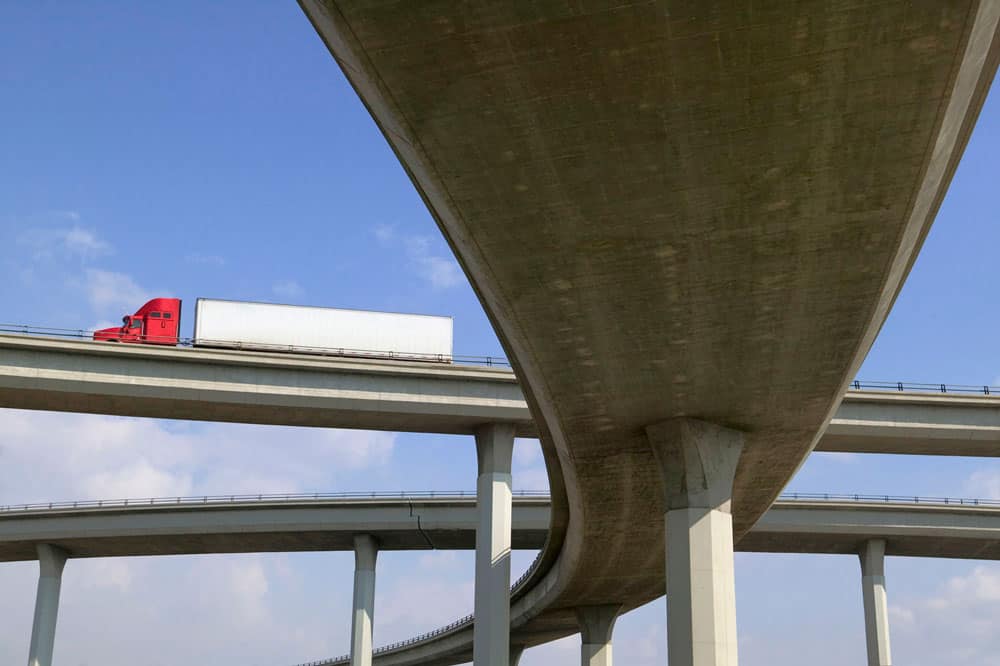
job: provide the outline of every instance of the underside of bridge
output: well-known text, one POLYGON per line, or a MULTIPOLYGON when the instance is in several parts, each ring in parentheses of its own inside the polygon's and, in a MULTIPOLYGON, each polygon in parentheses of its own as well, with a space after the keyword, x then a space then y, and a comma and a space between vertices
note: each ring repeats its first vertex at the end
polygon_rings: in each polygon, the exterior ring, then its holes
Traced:
MULTIPOLYGON (((741 2, 721 1, 592 3, 300 0, 303 8, 395 150, 469 277, 513 362, 540 429, 553 487, 553 528, 542 565, 512 609, 512 641, 530 644, 578 631, 573 607, 616 603, 630 609, 664 594, 664 527, 660 473, 643 429, 678 415, 702 419, 746 433, 735 481, 732 510, 736 540, 756 522, 805 458, 882 325, 936 213, 996 69, 998 2, 741 2)), ((452 635, 448 655, 421 652, 420 663, 459 663, 471 655, 471 632, 464 648, 452 635)), ((403 652, 380 663, 412 663, 403 652)))

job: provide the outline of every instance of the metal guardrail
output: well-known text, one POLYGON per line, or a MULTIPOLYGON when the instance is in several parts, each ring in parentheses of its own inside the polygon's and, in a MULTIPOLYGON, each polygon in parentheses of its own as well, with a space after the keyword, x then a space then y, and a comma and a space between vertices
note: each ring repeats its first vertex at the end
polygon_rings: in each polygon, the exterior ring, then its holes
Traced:
MULTIPOLYGON (((187 347, 201 347, 231 349, 247 351, 274 352, 300 354, 314 356, 323 356, 388 360, 400 360, 439 363, 454 363, 464 365, 478 365, 509 368, 511 364, 502 356, 450 355, 413 353, 345 348, 334 348, 256 343, 241 341, 186 338, 175 338, 171 337, 162 339, 172 345, 187 347)), ((94 331, 82 329, 68 329, 38 326, 0 323, 0 332, 17 334, 84 339, 92 339, 94 331)), ((153 335, 145 337, 149 344, 160 344, 153 335)))
POLYGON ((912 505, 917 504, 939 506, 1000 506, 1000 500, 993 499, 935 497, 899 495, 851 494, 809 493, 786 493, 779 496, 779 500, 792 501, 819 501, 842 502, 849 501, 861 503, 881 503, 899 505, 912 505))
MULTIPOLYGON (((400 354, 392 352, 344 348, 330 348, 252 343, 238 341, 198 340, 189 337, 177 339, 178 346, 197 346, 201 345, 253 351, 270 351, 316 355, 390 359, 423 360, 429 362, 453 362, 461 364, 510 367, 509 361, 502 356, 453 355, 449 357, 437 354, 400 354)), ((870 390, 881 391, 951 393, 993 395, 1000 395, 1000 386, 909 382, 867 381, 857 379, 850 384, 850 388, 859 391, 870 390)), ((72 329, 16 324, 0 323, 0 332, 34 335, 91 339, 94 331, 85 329, 72 329)))
MULTIPOLYGON (((105 508, 109 509, 138 508, 153 506, 187 507, 196 506, 222 506, 247 503, 299 502, 313 500, 372 500, 385 499, 418 500, 434 499, 438 500, 471 499, 476 498, 476 491, 401 491, 397 492, 375 491, 369 492, 246 494, 234 494, 66 501, 0 505, 0 514, 56 510, 105 508)), ((898 504, 899 505, 1000 506, 1000 499, 962 498, 909 495, 829 493, 805 493, 796 492, 779 495, 779 501, 818 501, 898 504)), ((511 496, 544 499, 549 497, 548 491, 514 490, 511 496)))
MULTIPOLYGON (((395 492, 292 493, 278 494, 243 494, 140 498, 131 498, 99 500, 63 501, 43 503, 32 503, 13 505, 0 505, 0 514, 70 509, 106 508, 111 509, 156 506, 222 506, 240 503, 250 503, 299 502, 305 500, 333 500, 354 499, 358 500, 381 499, 421 500, 433 499, 444 500, 468 498, 474 500, 477 491, 402 491, 395 492)), ((516 490, 511 493, 515 497, 527 497, 548 498, 550 493, 543 491, 516 490)))
POLYGON ((987 385, 976 385, 919 383, 913 382, 889 382, 856 380, 850 384, 850 388, 859 391, 869 390, 882 391, 936 393, 978 394, 987 395, 1000 395, 1000 387, 987 385))

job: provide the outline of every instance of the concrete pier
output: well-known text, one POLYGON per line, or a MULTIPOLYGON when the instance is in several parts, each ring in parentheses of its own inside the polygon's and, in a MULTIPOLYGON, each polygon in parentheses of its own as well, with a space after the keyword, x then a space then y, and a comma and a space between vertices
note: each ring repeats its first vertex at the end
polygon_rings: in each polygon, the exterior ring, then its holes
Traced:
POLYGON ((372 635, 376 574, 376 563, 378 551, 376 539, 369 535, 356 535, 355 540, 355 567, 351 640, 351 666, 371 666, 372 662, 373 639, 372 635))
POLYGON ((860 554, 862 577, 862 588, 867 644, 868 666, 891 666, 888 612, 884 570, 885 541, 881 539, 872 539, 865 543, 860 554))
POLYGON ((743 445, 742 432, 695 419, 677 418, 647 426, 646 433, 661 468, 665 501, 668 655, 669 666, 736 666, 738 662, 731 502, 733 481, 743 445))
POLYGON ((51 666, 52 662, 62 574, 67 557, 67 552, 48 544, 40 544, 37 548, 40 569, 28 661, 28 666, 51 666))
POLYGON ((614 626, 622 607, 616 604, 579 607, 576 611, 581 633, 581 666, 612 666, 613 662, 612 645, 612 635, 614 626))
POLYGON ((475 434, 478 461, 477 500, 479 516, 476 538, 475 615, 473 649, 475 666, 509 666, 510 652, 510 572, 512 499, 511 488, 511 466, 515 431, 513 425, 504 423, 482 426, 475 434))

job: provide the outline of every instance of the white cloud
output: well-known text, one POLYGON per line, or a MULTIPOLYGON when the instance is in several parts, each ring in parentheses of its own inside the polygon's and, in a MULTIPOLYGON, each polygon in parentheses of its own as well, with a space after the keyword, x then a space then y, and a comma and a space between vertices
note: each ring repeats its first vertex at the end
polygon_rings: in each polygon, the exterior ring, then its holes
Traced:
POLYGON ((462 282, 463 276, 454 258, 438 255, 432 252, 429 239, 422 237, 411 237, 406 240, 406 251, 419 276, 430 284, 434 288, 442 289, 458 285, 462 282))
POLYGON ((303 287, 293 280, 287 279, 276 281, 272 286, 272 292, 277 296, 282 298, 295 299, 302 297, 305 293, 303 287))
POLYGON ((453 257, 434 251, 430 238, 422 236, 400 236, 393 226, 381 224, 375 227, 374 232, 375 238, 381 245, 401 247, 407 256, 410 266, 419 277, 434 289, 446 289, 463 283, 464 277, 458 264, 453 257))
MULTIPOLYGON (((104 312, 109 310, 123 312, 133 312, 151 298, 153 294, 141 287, 128 275, 121 273, 98 269, 90 268, 85 271, 84 287, 89 302, 95 310, 104 312)), ((162 293, 158 296, 166 296, 162 293)))
POLYGON ((59 228, 31 227, 18 237, 18 244, 31 249, 33 258, 37 261, 52 260, 57 258, 91 260, 112 253, 113 249, 109 243, 100 238, 96 231, 76 225, 71 227, 59 228))
POLYGON ((994 466, 985 469, 981 469, 973 473, 965 484, 965 493, 970 497, 982 499, 1000 499, 1000 468, 994 466))
POLYGON ((337 461, 338 465, 351 470, 358 470, 387 464, 390 459, 394 448, 395 434, 386 432, 367 432, 365 436, 358 437, 358 431, 338 430, 325 430, 323 434, 332 459, 337 461))
POLYGON ((919 666, 947 663, 951 666, 988 666, 996 663, 996 655, 1000 653, 1000 567, 995 563, 977 565, 969 574, 952 577, 932 596, 891 606, 893 650, 898 661, 919 666))

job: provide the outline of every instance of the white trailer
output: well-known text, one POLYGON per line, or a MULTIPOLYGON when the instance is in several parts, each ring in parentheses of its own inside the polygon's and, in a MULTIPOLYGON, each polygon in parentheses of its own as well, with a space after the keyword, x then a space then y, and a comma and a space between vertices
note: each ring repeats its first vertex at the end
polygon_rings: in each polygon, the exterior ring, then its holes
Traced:
POLYGON ((453 323, 451 317, 380 312, 199 298, 196 303, 193 346, 207 347, 345 355, 447 362, 452 362, 453 323))

